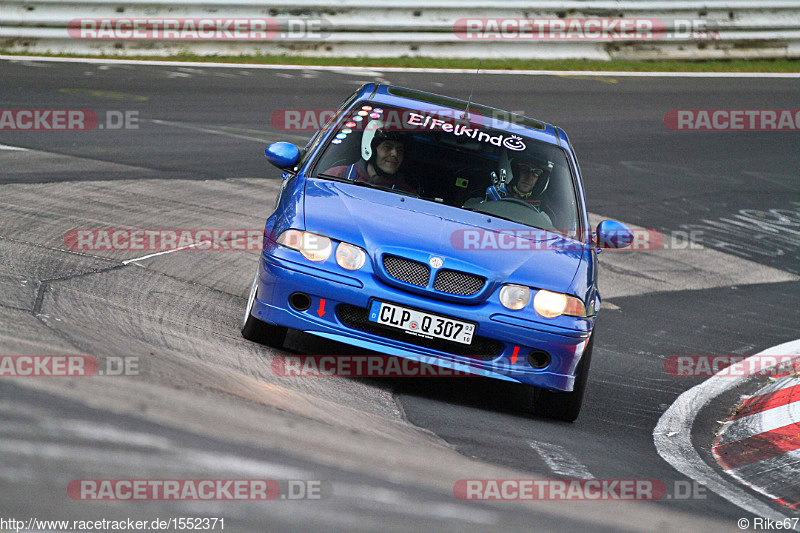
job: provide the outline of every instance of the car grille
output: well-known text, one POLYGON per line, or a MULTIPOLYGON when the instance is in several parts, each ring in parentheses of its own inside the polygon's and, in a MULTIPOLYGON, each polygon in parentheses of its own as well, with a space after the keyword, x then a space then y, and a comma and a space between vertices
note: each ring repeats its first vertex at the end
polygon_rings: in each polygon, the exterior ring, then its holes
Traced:
POLYGON ((486 278, 468 273, 445 269, 437 272, 434 282, 434 289, 441 292, 464 296, 470 296, 479 292, 486 281, 486 278))
POLYGON ((426 264, 396 256, 386 254, 383 258, 383 265, 389 275, 394 278, 400 281, 421 287, 427 287, 430 274, 430 269, 426 264))
POLYGON ((368 320, 368 309, 346 304, 341 304, 336 307, 336 314, 339 320, 348 327, 379 336, 455 355, 465 356, 482 360, 493 360, 503 351, 503 344, 496 340, 478 336, 474 336, 471 345, 455 343, 439 339, 428 339, 408 334, 402 331, 381 326, 368 320))

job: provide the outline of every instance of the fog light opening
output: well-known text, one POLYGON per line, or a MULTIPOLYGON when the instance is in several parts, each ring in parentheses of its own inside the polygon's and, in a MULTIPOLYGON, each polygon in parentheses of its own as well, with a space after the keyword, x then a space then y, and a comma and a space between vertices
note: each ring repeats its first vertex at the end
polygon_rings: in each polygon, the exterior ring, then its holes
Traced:
POLYGON ((550 356, 546 351, 536 350, 531 352, 528 356, 528 362, 530 366, 536 369, 544 369, 550 364, 551 360, 550 356))
POLYGON ((301 312, 306 310, 311 307, 311 299, 308 295, 304 293, 297 292, 290 295, 289 300, 289 305, 295 310, 301 312))

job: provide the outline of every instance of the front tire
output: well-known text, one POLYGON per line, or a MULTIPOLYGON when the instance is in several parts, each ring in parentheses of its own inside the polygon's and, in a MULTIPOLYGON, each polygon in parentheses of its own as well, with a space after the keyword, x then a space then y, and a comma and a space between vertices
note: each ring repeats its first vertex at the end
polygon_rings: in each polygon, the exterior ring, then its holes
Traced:
POLYGON ((535 400, 534 411, 538 415, 557 420, 568 422, 573 422, 578 418, 581 408, 589 372, 593 347, 594 334, 593 333, 577 367, 574 387, 572 392, 541 390, 535 400))
POLYGON ((243 337, 248 340, 276 348, 281 348, 284 343, 288 329, 284 327, 266 323, 252 316, 252 311, 257 291, 258 274, 256 274, 248 299, 247 305, 241 332, 243 337))

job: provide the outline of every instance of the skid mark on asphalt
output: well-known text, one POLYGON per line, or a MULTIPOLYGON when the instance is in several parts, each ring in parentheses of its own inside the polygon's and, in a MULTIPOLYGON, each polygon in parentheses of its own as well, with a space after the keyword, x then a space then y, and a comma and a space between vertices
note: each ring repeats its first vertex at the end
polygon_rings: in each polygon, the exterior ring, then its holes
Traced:
MULTIPOLYGON (((500 515, 492 510, 478 508, 472 503, 453 502, 448 494, 433 496, 425 490, 414 490, 392 483, 391 488, 381 481, 361 476, 343 476, 336 470, 309 464, 305 467, 293 465, 269 453, 258 452, 258 457, 250 457, 252 450, 238 454, 224 452, 227 442, 204 443, 206 450, 192 445, 193 435, 180 432, 156 433, 147 423, 104 415, 102 419, 94 419, 99 413, 91 410, 84 413, 85 418, 63 415, 64 407, 57 402, 37 399, 36 392, 0 389, 0 454, 13 458, 14 467, 0 467, 0 478, 12 484, 33 482, 66 487, 71 479, 186 479, 199 478, 301 480, 325 479, 332 483, 333 498, 307 509, 305 519, 325 517, 325 523, 351 527, 355 523, 362 523, 364 531, 375 531, 376 525, 368 515, 373 512, 391 513, 398 521, 409 520, 409 515, 486 526, 499 524, 500 515), (7 418, 16 419, 25 414, 26 422, 5 423, 7 418), (44 463, 46 474, 38 469, 44 463)), ((237 501, 235 506, 249 508, 249 517, 263 519, 266 512, 289 523, 302 517, 303 513, 286 506, 264 508, 264 502, 237 501)), ((211 514, 211 505, 219 506, 216 512, 231 516, 231 509, 223 503, 193 500, 169 502, 172 508, 197 509, 211 514)), ((124 507, 131 502, 119 501, 108 504, 124 507)))
POLYGON ((794 202, 792 208, 786 209, 775 208, 766 210, 748 209, 741 209, 727 217, 721 217, 715 220, 703 219, 698 223, 681 225, 681 228, 688 231, 701 232, 707 245, 719 250, 754 261, 761 261, 766 258, 795 257, 799 261, 790 261, 787 270, 796 274, 800 273, 800 269, 793 265, 800 263, 800 205, 794 202))
MULTIPOLYGON (((15 401, 13 407, 16 415, 22 410, 36 419, 26 425, 24 431, 18 432, 16 426, 3 424, 0 430, 0 450, 4 454, 21 457, 45 457, 86 464, 86 458, 91 457, 90 465, 94 465, 97 474, 103 474, 107 466, 100 467, 99 463, 118 466, 127 465, 179 471, 188 469, 198 473, 213 471, 260 477, 311 479, 314 475, 309 471, 273 462, 195 449, 177 441, 157 434, 124 429, 107 422, 98 422, 64 417, 47 409, 15 401), (120 448, 109 449, 109 445, 120 448)), ((0 419, 4 419, 10 404, 5 402, 0 419)))
MULTIPOLYGON (((604 299, 626 296, 631 296, 659 292, 670 292, 800 280, 800 276, 755 261, 708 247, 692 247, 680 236, 664 234, 662 247, 651 250, 638 249, 604 250, 599 257, 601 275, 599 279, 600 293, 604 299)), ((596 227, 603 217, 590 212, 589 217, 592 227, 596 227)), ((631 229, 640 230, 645 228, 626 223, 631 229)))
POLYGON ((530 441, 529 444, 542 458, 550 470, 557 474, 573 479, 595 479, 586 466, 582 463, 576 457, 561 446, 542 442, 530 441))

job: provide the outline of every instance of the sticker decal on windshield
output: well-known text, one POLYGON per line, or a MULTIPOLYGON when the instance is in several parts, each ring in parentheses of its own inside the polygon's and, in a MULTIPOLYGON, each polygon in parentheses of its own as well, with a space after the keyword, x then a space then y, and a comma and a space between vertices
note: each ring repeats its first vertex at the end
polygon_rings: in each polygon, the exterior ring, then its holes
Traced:
POLYGON ((412 126, 420 126, 432 130, 439 129, 457 136, 463 135, 482 142, 487 142, 498 147, 502 146, 510 150, 517 151, 522 151, 527 148, 521 137, 513 134, 506 138, 503 134, 493 136, 477 128, 468 128, 463 124, 452 124, 441 119, 410 112, 408 120, 408 124, 412 126))

